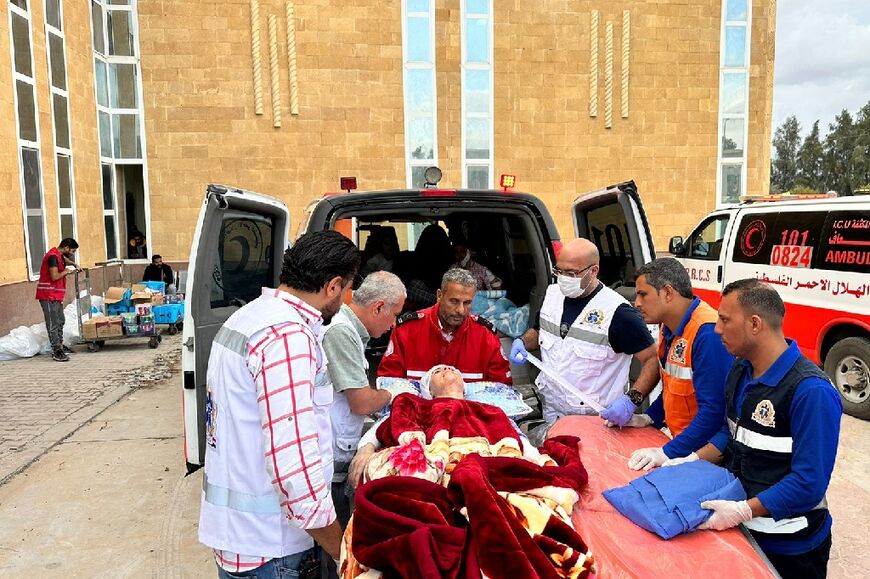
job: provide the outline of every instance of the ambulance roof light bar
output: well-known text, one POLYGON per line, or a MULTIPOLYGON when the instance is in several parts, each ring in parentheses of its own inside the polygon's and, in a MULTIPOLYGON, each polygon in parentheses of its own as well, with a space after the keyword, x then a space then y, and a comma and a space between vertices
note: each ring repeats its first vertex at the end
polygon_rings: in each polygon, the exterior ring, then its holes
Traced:
POLYGON ((836 191, 829 191, 825 193, 813 194, 797 194, 753 195, 745 195, 740 197, 741 202, 746 203, 759 203, 785 201, 802 200, 814 200, 835 198, 839 197, 836 191))

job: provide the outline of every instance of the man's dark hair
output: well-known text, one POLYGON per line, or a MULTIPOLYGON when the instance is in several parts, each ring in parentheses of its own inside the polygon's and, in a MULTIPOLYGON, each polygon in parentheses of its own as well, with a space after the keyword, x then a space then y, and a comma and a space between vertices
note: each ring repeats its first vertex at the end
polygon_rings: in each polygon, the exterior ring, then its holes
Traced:
POLYGON ((297 290, 314 293, 318 292, 333 278, 339 276, 346 280, 352 280, 360 265, 360 253, 356 246, 346 237, 335 231, 318 231, 303 235, 290 247, 285 251, 280 279, 281 283, 297 290))
POLYGON ((746 314, 760 316, 773 330, 782 328, 785 311, 785 306, 778 292, 765 282, 754 278, 749 278, 734 281, 726 285, 722 292, 722 297, 736 292, 738 302, 746 314))
POLYGON ((152 257, 152 263, 154 263, 157 261, 155 260, 161 259, 162 261, 162 256, 158 254, 154 254, 152 257))
POLYGON ((645 281, 659 292, 668 284, 681 296, 688 299, 694 299, 693 290, 690 278, 684 267, 680 262, 673 258, 666 257, 653 260, 637 269, 634 276, 636 281, 641 276, 645 276, 645 281))
POLYGON ((65 238, 61 240, 57 248, 67 248, 75 250, 79 249, 79 244, 72 238, 65 238))

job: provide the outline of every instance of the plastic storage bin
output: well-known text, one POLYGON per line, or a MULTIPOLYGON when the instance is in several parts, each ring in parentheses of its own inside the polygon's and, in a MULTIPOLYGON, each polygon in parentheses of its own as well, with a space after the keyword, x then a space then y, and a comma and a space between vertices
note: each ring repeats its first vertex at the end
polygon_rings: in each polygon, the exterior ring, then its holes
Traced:
POLYGON ((153 290, 162 294, 165 293, 165 283, 161 281, 142 281, 141 284, 153 290))
POLYGON ((160 324, 175 324, 183 319, 184 311, 183 304, 165 304, 160 306, 154 306, 152 310, 155 323, 160 324))

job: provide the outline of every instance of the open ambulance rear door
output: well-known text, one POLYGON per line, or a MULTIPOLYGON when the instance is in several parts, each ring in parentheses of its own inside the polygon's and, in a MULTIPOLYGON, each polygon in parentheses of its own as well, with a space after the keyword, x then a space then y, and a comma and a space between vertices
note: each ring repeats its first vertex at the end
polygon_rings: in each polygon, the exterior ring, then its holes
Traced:
POLYGON ((592 240, 598 248, 600 255, 600 267, 599 278, 602 282, 618 292, 630 302, 634 302, 634 273, 637 268, 655 258, 655 250, 649 226, 635 183, 629 181, 581 195, 573 202, 573 219, 575 235, 592 240))
POLYGON ((206 427, 206 372, 212 342, 218 330, 234 311, 260 295, 262 287, 277 287, 281 270, 283 255, 289 240, 290 215, 287 207, 279 200, 251 192, 220 185, 209 185, 195 229, 189 261, 186 287, 182 353, 183 389, 184 451, 189 474, 204 465, 206 427))

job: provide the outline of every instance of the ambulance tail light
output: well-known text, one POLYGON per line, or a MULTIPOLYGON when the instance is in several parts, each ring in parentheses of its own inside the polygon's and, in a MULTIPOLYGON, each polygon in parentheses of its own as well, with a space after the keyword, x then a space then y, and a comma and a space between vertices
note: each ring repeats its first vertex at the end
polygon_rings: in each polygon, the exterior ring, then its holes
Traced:
POLYGON ((447 197, 456 196, 456 190, 452 189, 432 189, 429 188, 420 190, 420 195, 423 197, 447 197))
POLYGON ((559 240, 554 240, 550 243, 552 243, 552 247, 555 259, 556 257, 557 259, 562 248, 563 243, 559 240))

